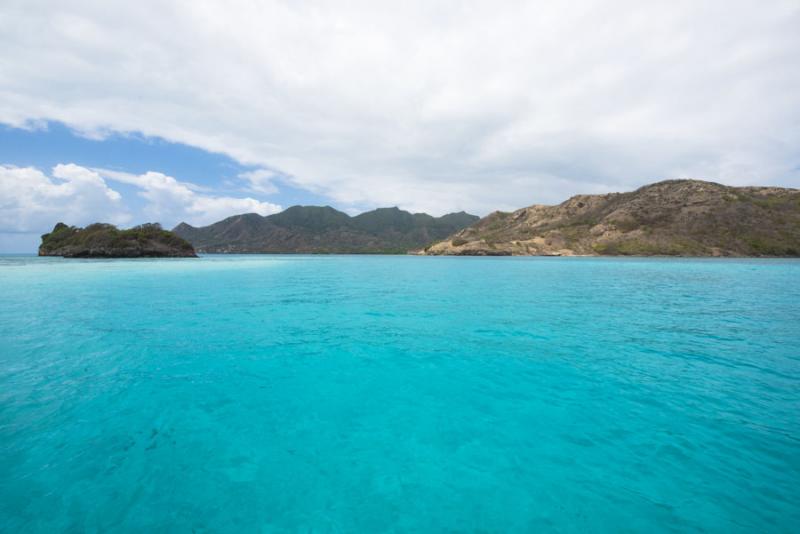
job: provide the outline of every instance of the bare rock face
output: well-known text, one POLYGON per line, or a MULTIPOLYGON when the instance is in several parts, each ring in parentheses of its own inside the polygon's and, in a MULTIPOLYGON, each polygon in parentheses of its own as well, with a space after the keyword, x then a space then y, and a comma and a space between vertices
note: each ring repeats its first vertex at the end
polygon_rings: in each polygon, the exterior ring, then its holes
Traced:
POLYGON ((685 256, 800 256, 800 190, 771 187, 732 187, 696 180, 670 180, 649 185, 632 192, 597 195, 577 195, 556 206, 534 205, 511 213, 495 212, 448 238, 425 249, 422 253, 432 255, 662 255, 685 256))
POLYGON ((194 249, 187 241, 168 231, 164 230, 157 224, 147 224, 124 230, 119 230, 114 225, 97 223, 81 229, 58 222, 51 233, 43 234, 38 256, 60 256, 70 258, 128 258, 151 257, 197 257, 194 249))

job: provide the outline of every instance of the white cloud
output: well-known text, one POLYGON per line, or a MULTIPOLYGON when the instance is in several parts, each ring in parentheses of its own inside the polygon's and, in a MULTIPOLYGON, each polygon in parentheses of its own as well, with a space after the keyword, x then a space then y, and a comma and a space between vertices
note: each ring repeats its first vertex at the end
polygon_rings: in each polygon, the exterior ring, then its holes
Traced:
POLYGON ((256 169, 256 170, 244 172, 239 174, 238 177, 247 183, 248 190, 258 193, 267 194, 273 194, 278 192, 278 189, 274 182, 279 176, 279 174, 273 171, 266 169, 256 169))
POLYGON ((88 169, 71 164, 60 164, 52 169, 52 176, 48 176, 39 170, 31 167, 22 168, 0 165, 0 232, 13 233, 40 233, 48 231, 59 221, 69 224, 80 225, 100 221, 122 224, 130 220, 130 213, 122 204, 120 194, 108 186, 98 174, 88 169))
MULTIPOLYGON (((4 30, 0 35, 0 122, 17 125, 49 119, 62 121, 88 135, 101 136, 108 131, 139 131, 230 155, 243 163, 277 170, 294 183, 345 205, 392 205, 435 212, 463 209, 479 212, 560 199, 577 192, 627 189, 663 177, 692 176, 732 183, 800 185, 800 68, 800 4, 795 0, 672 1, 480 2, 443 1, 373 2, 160 2, 156 5, 148 2, 119 2, 110 10, 107 3, 10 0, 0 7, 4 30)), ((153 206, 192 205, 186 192, 166 192, 153 184, 148 191, 153 206)), ((271 181, 251 180, 252 190, 271 181)))
POLYGON ((94 169, 89 172, 97 173, 108 179, 133 185, 142 190, 138 195, 147 202, 142 210, 146 218, 159 222, 166 227, 171 227, 181 221, 196 225, 206 225, 220 220, 229 216, 244 213, 257 213, 264 215, 280 212, 282 208, 279 205, 250 198, 239 198, 223 196, 215 196, 198 192, 192 183, 179 181, 162 173, 152 171, 139 175, 104 169, 94 169))
POLYGON ((255 212, 264 215, 279 212, 282 206, 249 198, 239 198, 212 195, 196 191, 193 185, 157 172, 149 172, 139 175, 101 169, 89 169, 72 163, 55 165, 50 177, 37 168, 0 165, 0 250, 19 250, 33 248, 38 241, 39 234, 47 232, 58 222, 81 226, 95 222, 104 222, 121 225, 150 221, 162 223, 166 227, 171 227, 181 221, 196 225, 205 225, 235 214, 255 212), (141 210, 132 208, 130 200, 108 185, 107 180, 133 185, 140 190, 139 195, 145 202, 141 210))

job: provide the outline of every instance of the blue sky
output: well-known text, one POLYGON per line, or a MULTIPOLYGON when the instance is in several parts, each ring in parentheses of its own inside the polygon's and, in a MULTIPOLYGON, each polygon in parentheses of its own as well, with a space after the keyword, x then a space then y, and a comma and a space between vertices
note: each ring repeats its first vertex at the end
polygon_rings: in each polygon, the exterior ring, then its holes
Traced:
POLYGON ((162 0, 156 18, 149 2, 85 2, 77 0, 5 0, 0 6, 0 251, 34 250, 39 236, 59 220, 78 225, 100 220, 125 225, 156 220, 169 227, 182 220, 201 225, 247 210, 267 214, 294 204, 328 204, 351 213, 388 205, 438 215, 463 210, 480 215, 540 203, 558 203, 572 195, 625 191, 663 179, 696 178, 729 184, 800 187, 800 4, 795 0, 699 0, 688 2, 643 2, 632 0, 574 0, 566 10, 559 2, 512 0, 506 2, 445 0, 302 2, 231 0, 192 3, 162 0))
MULTIPOLYGON (((158 171, 184 181, 208 188, 220 194, 240 195, 244 193, 259 199, 277 203, 285 207, 300 204, 317 204, 329 202, 325 197, 295 187, 280 178, 275 180, 277 192, 267 195, 256 193, 248 189, 246 181, 239 178, 240 174, 259 168, 243 165, 226 155, 207 151, 180 143, 170 142, 158 137, 147 137, 139 133, 110 133, 102 138, 92 138, 77 133, 62 123, 50 121, 31 128, 17 128, 0 124, 0 163, 23 167, 31 166, 41 169, 50 169, 61 163, 72 163, 89 168, 101 168, 121 171, 134 174, 142 174, 149 171, 158 171)), ((134 187, 124 184, 115 184, 120 190, 136 191, 134 187)), ((129 201, 136 202, 136 197, 132 196, 129 201)))
MULTIPOLYGON (((160 138, 128 133, 110 133, 101 138, 87 137, 58 122, 45 122, 30 128, 22 128, 0 125, 0 164, 12 167, 38 169, 46 174, 58 165, 71 164, 87 169, 104 169, 132 175, 141 175, 151 171, 156 171, 197 187, 197 191, 211 197, 244 197, 266 202, 282 208, 298 204, 328 204, 330 199, 293 186, 278 174, 270 180, 271 190, 267 193, 253 189, 248 181, 240 176, 259 168, 240 164, 227 155, 207 151, 180 143, 173 143, 160 138)), ((126 226, 154 220, 146 210, 147 200, 140 195, 142 187, 103 175, 109 187, 120 194, 131 215, 121 225, 126 226)), ((40 226, 38 231, 0 232, 0 252, 32 252, 38 245, 40 232, 47 231, 47 226, 40 226)), ((72 220, 56 212, 48 215, 52 222, 43 223, 50 226, 64 218, 71 224, 84 224, 94 221, 94 213, 77 214, 72 220)), ((176 211, 175 216, 167 215, 157 220, 169 228, 183 220, 176 211)), ((215 222, 202 214, 189 222, 197 224, 215 222)), ((224 215, 235 214, 236 209, 224 215)))

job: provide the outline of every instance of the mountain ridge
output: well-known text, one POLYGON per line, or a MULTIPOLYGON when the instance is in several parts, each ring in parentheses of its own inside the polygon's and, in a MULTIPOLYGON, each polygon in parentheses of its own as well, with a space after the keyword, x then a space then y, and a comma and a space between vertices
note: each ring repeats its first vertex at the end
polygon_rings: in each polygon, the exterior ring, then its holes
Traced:
POLYGON ((190 242, 199 252, 210 253, 404 253, 440 240, 480 219, 463 211, 436 217, 422 213, 411 213, 395 207, 380 208, 352 216, 328 206, 292 206, 279 213, 265 216, 254 213, 235 215, 203 227, 195 227, 183 222, 174 227, 173 232, 190 242))

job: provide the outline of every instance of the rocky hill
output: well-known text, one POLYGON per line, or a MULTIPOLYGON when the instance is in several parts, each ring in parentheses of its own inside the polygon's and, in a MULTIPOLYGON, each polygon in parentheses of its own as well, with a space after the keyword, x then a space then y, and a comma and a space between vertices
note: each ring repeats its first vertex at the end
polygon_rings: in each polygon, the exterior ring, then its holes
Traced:
POLYGON ((479 220, 477 216, 467 214, 463 212, 449 214, 438 218, 422 213, 413 214, 396 208, 386 208, 378 209, 352 217, 331 207, 295 206, 277 214, 264 216, 252 213, 234 216, 205 227, 194 227, 182 222, 172 231, 190 242, 199 252, 216 253, 405 253, 444 238, 479 220))
POLYGON ((82 228, 57 223, 51 233, 44 234, 38 252, 39 256, 61 256, 71 258, 127 258, 150 257, 197 257, 190 243, 171 232, 164 230, 157 224, 146 224, 125 230, 121 230, 112 225, 98 223, 82 228))
POLYGON ((556 206, 535 205, 509 213, 495 212, 445 240, 428 247, 420 253, 435 255, 662 255, 687 256, 800 256, 800 190, 771 187, 730 187, 715 183, 693 180, 669 180, 645 186, 633 192, 575 196, 556 206))

